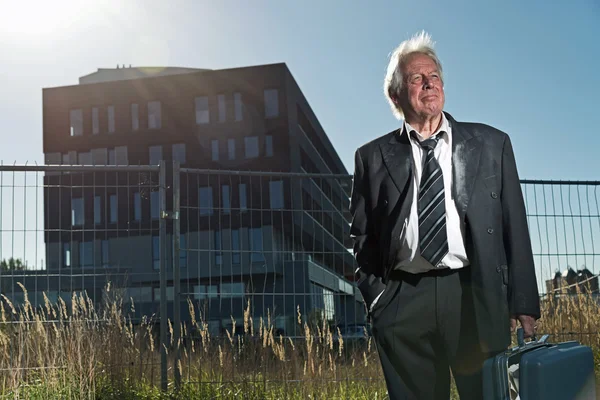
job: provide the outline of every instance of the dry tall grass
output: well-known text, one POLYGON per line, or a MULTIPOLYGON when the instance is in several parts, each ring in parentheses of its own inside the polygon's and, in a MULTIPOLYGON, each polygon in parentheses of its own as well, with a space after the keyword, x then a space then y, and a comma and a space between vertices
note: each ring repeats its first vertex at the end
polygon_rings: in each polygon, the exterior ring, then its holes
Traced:
POLYGON ((325 320, 320 324, 309 324, 298 311, 297 322, 303 329, 304 337, 293 339, 274 335, 274 327, 269 314, 265 319, 261 318, 258 326, 254 326, 248 302, 244 315, 243 332, 235 332, 236 321, 232 320, 233 330, 227 331, 224 339, 212 338, 204 321, 195 319, 196 311, 193 303, 189 301, 189 311, 192 318, 191 328, 183 326, 184 338, 199 338, 181 343, 182 350, 181 373, 184 378, 201 388, 201 380, 219 382, 218 389, 229 393, 260 389, 266 393, 275 391, 286 397, 291 396, 319 398, 346 398, 346 394, 368 398, 382 398, 385 389, 377 356, 372 338, 366 336, 359 342, 345 343, 339 331, 333 332, 325 320))
MULTIPOLYGON (((95 398, 162 398, 158 390, 160 366, 159 344, 155 320, 151 317, 145 318, 136 326, 128 319, 130 308, 124 309, 123 300, 107 287, 105 300, 97 309, 87 296, 74 295, 69 306, 62 300, 53 305, 45 296, 45 305, 35 310, 28 299, 26 289, 21 285, 25 295, 24 305, 16 308, 5 295, 0 295, 0 395, 9 398, 95 398)), ((189 301, 190 323, 180 326, 184 340, 174 344, 171 323, 169 337, 170 377, 172 381, 174 367, 179 369, 184 385, 179 393, 171 392, 171 398, 299 398, 332 398, 373 399, 385 397, 385 389, 377 354, 371 339, 366 336, 360 347, 338 340, 326 323, 312 325, 298 313, 297 322, 304 330, 304 337, 296 340, 276 336, 269 314, 254 327, 249 304, 244 314, 243 332, 227 331, 225 337, 212 337, 195 304, 189 301), (173 367, 172 356, 177 345, 181 351, 181 362, 173 367)), ((577 340, 593 347, 598 362, 600 351, 600 306, 589 294, 546 299, 542 302, 543 316, 539 324, 539 332, 553 334, 552 341, 577 340)))
POLYGON ((98 311, 88 296, 74 295, 69 306, 61 298, 53 305, 44 293, 45 306, 34 309, 29 301, 26 288, 19 284, 24 293, 24 305, 16 308, 5 295, 1 295, 0 312, 0 395, 28 399, 33 391, 39 398, 78 398, 93 397, 99 386, 109 382, 118 385, 127 381, 131 372, 131 366, 138 363, 142 375, 154 376, 153 372, 157 370, 154 340, 151 339, 151 321, 146 320, 137 328, 124 316, 122 299, 112 297, 111 287, 107 287, 104 303, 98 311))
MULTIPOLYGON (((160 360, 157 323, 152 317, 144 318, 141 324, 134 325, 129 318, 130 310, 124 308, 123 300, 108 286, 102 304, 96 308, 86 295, 73 295, 70 306, 61 299, 53 305, 44 294, 45 306, 35 309, 29 301, 26 288, 20 285, 24 293, 24 305, 17 307, 4 295, 0 295, 0 396, 12 398, 159 398, 160 360)), ((227 331, 225 337, 211 337, 206 322, 190 300, 189 307, 191 323, 181 325, 183 339, 178 343, 173 342, 173 326, 169 320, 169 378, 173 378, 173 354, 176 347, 181 349, 181 361, 177 366, 185 384, 181 394, 182 398, 229 398, 241 394, 246 398, 323 398, 383 398, 385 389, 372 339, 365 337, 365 347, 349 352, 343 338, 336 341, 327 323, 312 326, 298 313, 297 320, 305 332, 304 338, 294 340, 275 336, 273 322, 268 314, 256 327, 250 315, 250 303, 245 311, 243 332, 227 331)))
POLYGON ((550 341, 557 342, 575 340, 590 347, 594 350, 596 371, 600 373, 600 298, 590 293, 582 293, 577 286, 577 293, 572 295, 559 295, 546 298, 542 300, 541 305, 542 317, 538 324, 539 336, 543 334, 551 334, 550 341))

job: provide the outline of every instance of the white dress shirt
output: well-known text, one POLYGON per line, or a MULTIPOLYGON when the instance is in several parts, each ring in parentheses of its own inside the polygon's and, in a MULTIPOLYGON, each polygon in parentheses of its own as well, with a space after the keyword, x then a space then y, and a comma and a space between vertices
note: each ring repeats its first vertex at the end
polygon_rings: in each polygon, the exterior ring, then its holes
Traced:
MULTIPOLYGON (((446 226, 449 250, 437 268, 446 268, 457 269, 469 265, 464 242, 465 227, 464 222, 460 220, 457 208, 453 198, 452 187, 452 127, 443 113, 441 124, 433 136, 440 134, 440 139, 434 150, 434 155, 442 170, 445 192, 446 226)), ((426 152, 418 142, 426 139, 405 121, 400 135, 409 135, 412 153, 412 184, 414 188, 410 213, 404 221, 400 238, 401 244, 399 255, 399 268, 407 272, 414 273, 426 272, 435 268, 419 254, 419 227, 417 205, 419 183, 422 175, 422 168, 426 152), (409 133, 415 131, 418 141, 409 133)), ((370 309, 382 295, 382 291, 373 302, 370 309)))

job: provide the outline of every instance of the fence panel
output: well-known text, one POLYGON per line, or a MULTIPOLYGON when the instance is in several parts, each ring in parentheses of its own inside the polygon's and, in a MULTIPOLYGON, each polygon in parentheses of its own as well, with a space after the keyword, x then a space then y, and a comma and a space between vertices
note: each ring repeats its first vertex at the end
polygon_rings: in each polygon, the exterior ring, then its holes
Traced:
POLYGON ((0 329, 4 351, 0 351, 1 393, 15 393, 38 379, 57 390, 76 390, 83 395, 92 394, 98 382, 94 373, 100 365, 107 376, 143 376, 156 385, 160 378, 161 364, 156 352, 147 350, 158 346, 152 332, 160 320, 160 284, 161 254, 160 205, 159 167, 81 166, 16 166, 0 166, 0 266, 1 314, 0 329), (78 376, 77 385, 70 379, 78 376))
POLYGON ((598 258, 600 250, 600 207, 598 200, 598 189, 600 182, 554 181, 522 180, 522 188, 527 210, 529 229, 535 260, 540 294, 545 295, 568 284, 573 284, 584 279, 589 279, 598 275, 598 258))
MULTIPOLYGON (((100 379, 128 379, 129 384, 150 384, 166 390, 168 381, 195 390, 194 395, 209 398, 244 391, 292 397, 314 395, 351 398, 359 392, 369 396, 384 387, 377 354, 372 341, 362 299, 354 284, 355 263, 349 231, 352 176, 342 175, 182 169, 174 166, 0 166, 0 370, 3 394, 41 378, 58 386, 72 384, 65 376, 77 377, 78 390, 95 390, 100 379)), ((600 223, 597 182, 523 181, 522 185, 544 314, 539 328, 561 339, 575 338, 600 348, 597 263, 600 223)))
POLYGON ((285 395, 304 390, 324 380, 331 382, 356 382, 381 379, 378 362, 373 358, 374 352, 367 352, 369 338, 362 299, 353 283, 356 264, 351 252, 349 203, 352 179, 346 175, 225 171, 182 169, 180 181, 180 252, 182 344, 182 374, 186 383, 200 386, 226 380, 230 386, 221 386, 222 390, 274 386, 273 390, 290 390, 285 395), (352 348, 359 343, 367 345, 351 354, 352 348))
POLYGON ((598 262, 600 238, 600 205, 598 201, 599 181, 549 181, 522 180, 522 187, 527 209, 529 230, 533 249, 541 301, 542 315, 539 325, 539 333, 549 333, 554 341, 577 340, 591 346, 596 350, 600 348, 600 308, 598 298, 598 262))

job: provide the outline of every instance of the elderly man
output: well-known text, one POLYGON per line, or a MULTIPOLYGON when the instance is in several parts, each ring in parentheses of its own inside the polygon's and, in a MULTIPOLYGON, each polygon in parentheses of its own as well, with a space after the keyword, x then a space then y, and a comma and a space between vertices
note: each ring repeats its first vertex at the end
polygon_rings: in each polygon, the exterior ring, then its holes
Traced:
POLYGON ((360 147, 355 154, 355 170, 351 206, 353 217, 351 231, 358 268, 356 276, 372 322, 374 336, 391 399, 449 399, 451 369, 462 399, 482 399, 481 368, 485 359, 507 348, 510 343, 510 332, 520 323, 529 338, 540 315, 538 290, 524 204, 511 142, 507 134, 485 124, 458 122, 443 110, 445 101, 442 68, 429 35, 424 32, 402 43, 393 53, 385 79, 385 93, 396 117, 405 119, 401 127, 360 147))

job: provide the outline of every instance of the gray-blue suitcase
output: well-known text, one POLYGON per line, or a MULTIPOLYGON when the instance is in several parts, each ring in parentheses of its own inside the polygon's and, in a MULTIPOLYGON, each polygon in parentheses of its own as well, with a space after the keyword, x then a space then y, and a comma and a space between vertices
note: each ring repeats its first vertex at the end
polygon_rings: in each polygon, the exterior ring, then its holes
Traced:
POLYGON ((591 349, 575 341, 566 342, 555 344, 547 343, 548 336, 527 343, 523 342, 523 331, 518 329, 518 346, 504 352, 486 361, 483 368, 483 378, 484 400, 510 400, 509 381, 509 367, 518 363, 519 396, 520 400, 595 400, 596 396, 593 353, 591 349))

